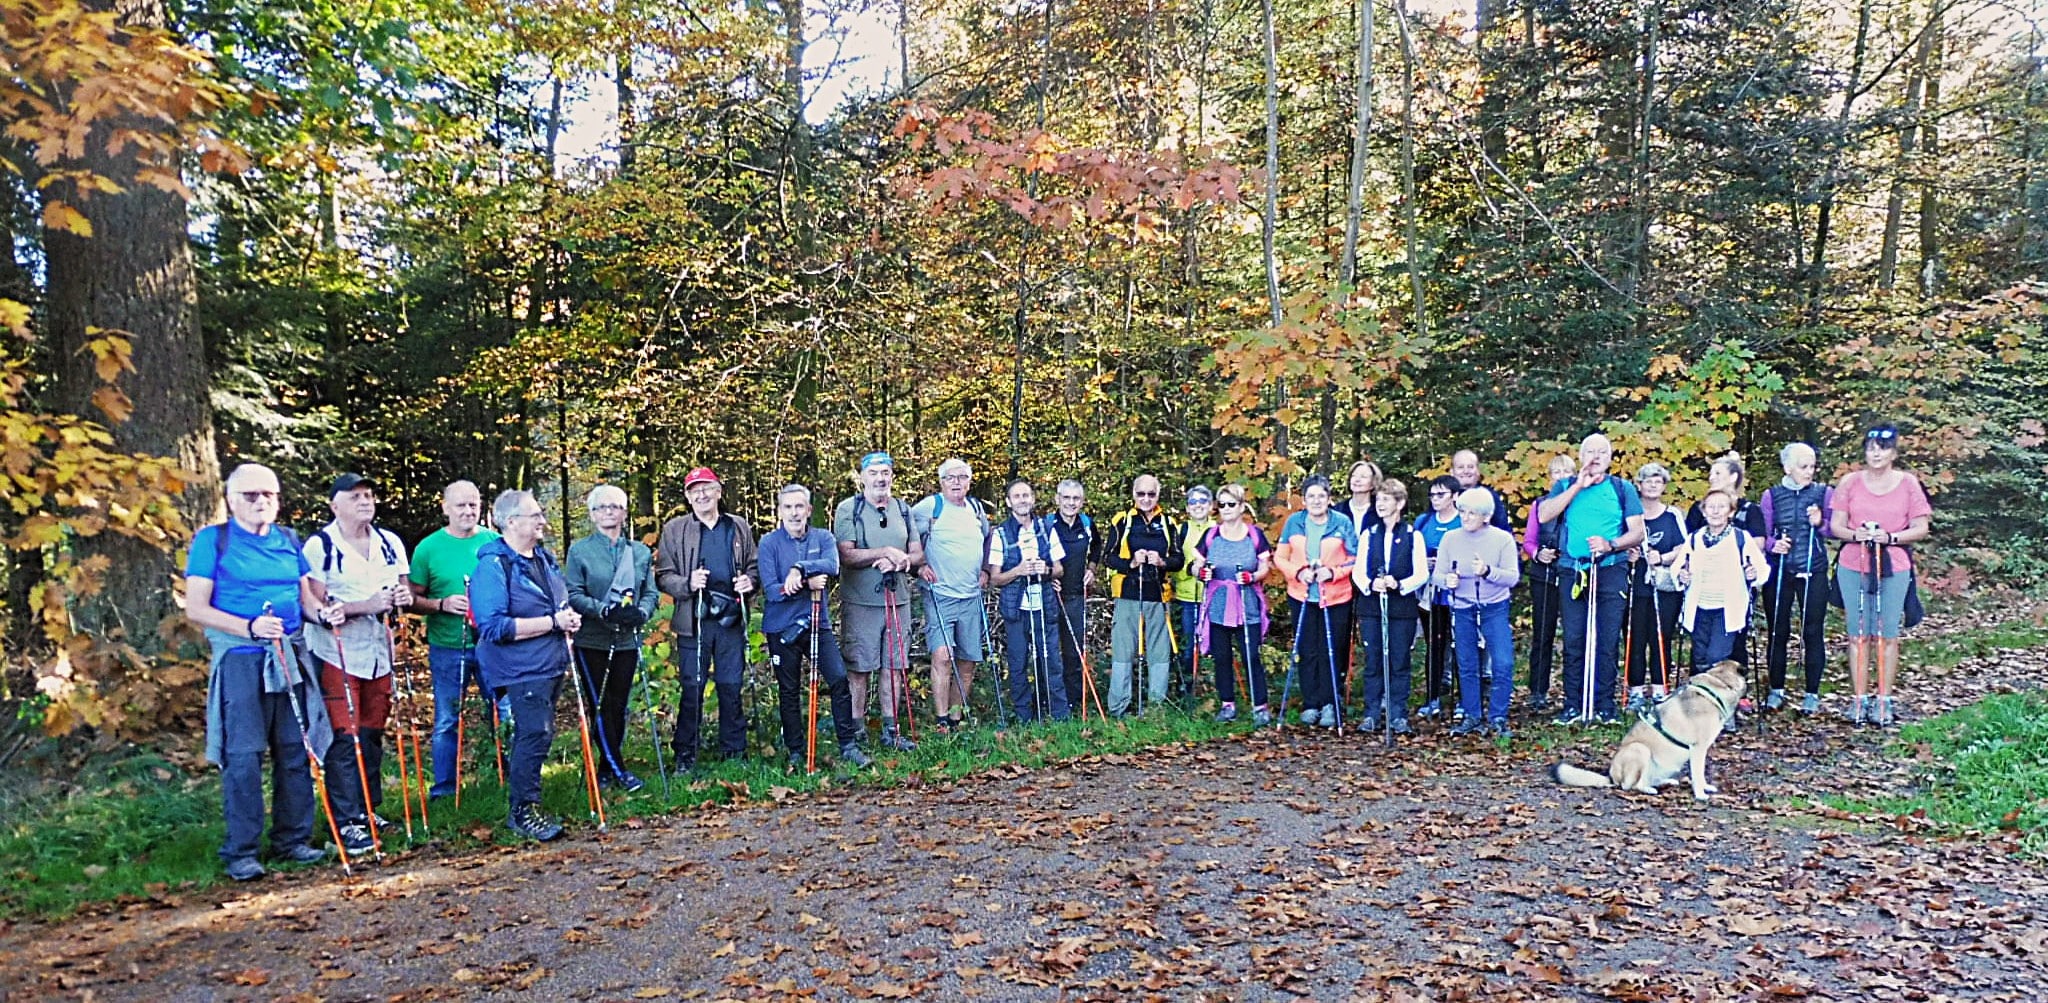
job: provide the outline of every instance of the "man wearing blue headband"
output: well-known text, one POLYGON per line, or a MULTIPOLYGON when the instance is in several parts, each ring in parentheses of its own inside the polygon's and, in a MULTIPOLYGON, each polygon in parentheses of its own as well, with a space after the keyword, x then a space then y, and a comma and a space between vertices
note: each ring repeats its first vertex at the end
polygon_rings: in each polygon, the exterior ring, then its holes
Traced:
POLYGON ((864 737, 869 685, 876 671, 882 672, 882 745, 890 750, 909 751, 917 746, 898 730, 898 710, 907 700, 908 632, 911 573, 923 560, 923 544, 912 532, 909 506, 893 494, 894 461, 888 453, 877 451, 862 457, 857 475, 860 491, 836 506, 832 526, 842 568, 840 644, 847 664, 851 704, 864 737))

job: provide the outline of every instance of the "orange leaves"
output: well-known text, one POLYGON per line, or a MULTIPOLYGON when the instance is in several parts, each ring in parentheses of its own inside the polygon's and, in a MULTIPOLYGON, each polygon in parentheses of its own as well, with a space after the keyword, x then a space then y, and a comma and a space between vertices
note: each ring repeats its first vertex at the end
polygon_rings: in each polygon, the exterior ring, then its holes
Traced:
POLYGON ((46 229, 66 231, 85 238, 93 237, 93 229, 89 220, 81 213, 64 202, 53 199, 45 205, 42 221, 46 229))

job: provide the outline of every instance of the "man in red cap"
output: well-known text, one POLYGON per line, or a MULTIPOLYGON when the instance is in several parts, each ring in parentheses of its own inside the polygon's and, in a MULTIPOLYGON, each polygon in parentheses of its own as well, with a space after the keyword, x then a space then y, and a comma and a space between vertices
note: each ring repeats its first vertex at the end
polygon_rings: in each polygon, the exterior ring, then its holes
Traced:
POLYGON ((675 599, 672 627, 682 692, 672 745, 679 770, 693 769, 696 761, 702 718, 705 678, 708 672, 718 691, 720 753, 728 760, 745 753, 745 725, 741 692, 746 642, 747 599, 756 587, 749 571, 756 565, 756 540, 744 520, 721 512, 722 486, 711 468, 698 466, 687 473, 683 488, 692 513, 669 520, 660 535, 655 557, 655 571, 658 588, 675 599))

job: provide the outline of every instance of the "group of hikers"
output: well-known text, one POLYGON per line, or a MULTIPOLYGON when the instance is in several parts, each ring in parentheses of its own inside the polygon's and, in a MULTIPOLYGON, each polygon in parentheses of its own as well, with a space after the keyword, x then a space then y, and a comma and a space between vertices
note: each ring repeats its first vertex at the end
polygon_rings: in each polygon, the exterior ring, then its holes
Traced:
MULTIPOLYGON (((811 490, 793 483, 775 494, 776 525, 764 535, 723 507, 723 484, 704 466, 683 478, 688 511, 666 522, 652 548, 627 534, 627 495, 601 483, 585 499, 593 529, 557 560, 543 544, 548 521, 532 493, 507 489, 493 500, 487 529, 479 488, 457 480, 441 496, 446 524, 412 548, 375 522, 376 484, 353 472, 331 482, 331 521, 304 541, 279 522, 279 478, 258 464, 238 466, 225 482, 230 519, 195 534, 186 567, 188 616, 209 638, 208 759, 222 769, 226 873, 238 881, 262 876, 263 760, 272 771, 271 857, 298 862, 326 856, 311 844, 318 800, 344 861, 379 851, 384 748, 397 679, 412 687, 392 634, 398 614, 424 615, 433 710, 430 783, 418 803, 459 793, 466 693, 483 694, 503 776, 512 830, 538 841, 556 838, 562 825, 541 810, 540 780, 565 682, 573 679, 592 809, 601 813, 600 787, 641 790, 622 749, 646 626, 666 594, 681 697, 666 751, 680 772, 698 764, 707 683, 716 687, 716 748, 727 759, 746 754, 743 684, 755 597, 776 688, 781 742, 793 768, 815 769, 821 683, 841 767, 868 767, 868 748, 912 751, 911 630, 921 619, 936 733, 963 727, 978 665, 990 657, 999 620, 1007 685, 995 688, 999 709, 1022 722, 1144 713, 1194 691, 1202 656, 1209 658, 1219 721, 1279 722, 1299 691, 1300 724, 1411 735, 1411 717, 1446 719, 1449 734, 1508 737, 1514 661, 1509 596, 1526 585, 1532 622, 1526 708, 1549 714, 1553 674, 1561 681, 1560 725, 1618 722, 1622 708, 1647 709, 1675 688, 1674 642, 1689 634, 1693 672, 1730 658, 1747 666, 1753 623, 1765 622, 1766 710, 1784 708, 1791 637, 1799 637, 1805 714, 1819 712, 1827 605, 1845 608, 1854 724, 1892 725, 1900 627, 1914 601, 1911 545, 1928 535, 1931 509, 1919 480, 1897 467, 1899 430, 1878 424, 1864 436, 1863 465, 1831 488, 1816 480, 1816 450, 1796 442, 1780 451, 1784 477, 1751 500, 1740 456, 1715 460, 1706 493, 1682 518, 1664 501, 1670 471, 1648 461, 1627 480, 1610 470, 1612 444, 1598 433, 1549 464, 1550 485, 1515 535, 1505 497, 1482 481, 1479 456, 1463 450, 1426 486, 1427 512, 1408 517, 1409 487, 1365 460, 1350 467, 1341 499, 1328 477, 1310 476, 1274 538, 1261 527, 1242 485, 1188 487, 1181 514, 1165 510, 1158 477, 1135 477, 1128 505, 1097 527, 1079 481, 1061 480, 1045 512, 1030 480, 1010 480, 994 513, 970 492, 974 471, 957 457, 939 465, 937 491, 912 504, 896 496, 894 458, 876 451, 858 461, 858 491, 834 508, 829 530, 814 526, 811 490), (1266 587, 1284 581, 1292 623, 1287 672, 1277 702, 1260 652, 1275 619, 1266 587), (1088 600, 1102 570, 1112 605, 1106 705, 1087 656, 1088 600), (1411 657, 1422 637, 1424 701, 1411 711, 1411 657), (871 690, 879 699, 880 733, 868 734, 871 690)), ((426 757, 398 735, 399 775, 426 757)))

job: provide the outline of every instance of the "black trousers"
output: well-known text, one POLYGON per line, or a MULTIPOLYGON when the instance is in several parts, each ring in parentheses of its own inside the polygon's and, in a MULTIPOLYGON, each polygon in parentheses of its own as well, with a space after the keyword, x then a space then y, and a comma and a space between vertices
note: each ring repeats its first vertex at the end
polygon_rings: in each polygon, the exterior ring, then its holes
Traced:
POLYGON ((1528 689, 1532 697, 1547 698, 1550 693, 1561 608, 1558 600, 1555 565, 1532 561, 1527 564, 1530 569, 1530 598, 1532 618, 1531 645, 1528 663, 1528 689))
POLYGON ((1769 643, 1767 657, 1770 688, 1783 690, 1787 682, 1789 645, 1795 622, 1799 629, 1806 693, 1819 693, 1826 661, 1824 630, 1828 607, 1828 574, 1825 565, 1802 577, 1794 570, 1782 580, 1776 574, 1767 582, 1764 591, 1765 605, 1769 612, 1769 643))
MULTIPOLYGON (((1423 613, 1424 627, 1427 646, 1425 700, 1432 703, 1440 701, 1450 693, 1455 663, 1454 639, 1450 606, 1444 605, 1432 605, 1423 613)), ((1444 707, 1446 714, 1452 709, 1444 707)))
POLYGON ((584 701, 596 709, 595 726, 599 757, 598 767, 601 778, 615 777, 626 770, 623 746, 628 727, 627 716, 631 692, 639 663, 640 647, 623 649, 595 649, 579 647, 575 648, 584 679, 584 701))
POLYGON ((1633 687, 1649 684, 1681 686, 1687 674, 1673 660, 1673 646, 1678 634, 1678 620, 1682 609, 1684 594, 1677 592, 1659 592, 1644 583, 1632 583, 1628 606, 1630 618, 1626 667, 1628 686, 1633 687))

